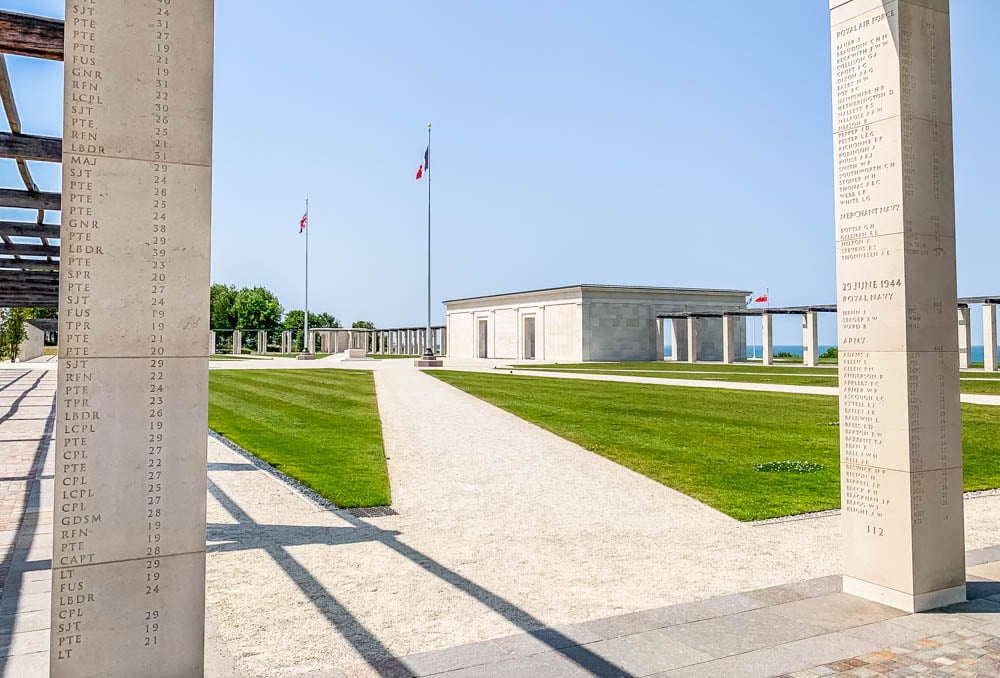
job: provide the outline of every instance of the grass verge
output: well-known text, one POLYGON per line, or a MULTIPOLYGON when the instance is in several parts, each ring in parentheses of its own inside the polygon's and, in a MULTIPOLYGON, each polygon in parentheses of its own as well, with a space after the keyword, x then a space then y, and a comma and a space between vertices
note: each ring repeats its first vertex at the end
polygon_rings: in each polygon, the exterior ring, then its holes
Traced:
POLYGON ((209 427, 314 490, 340 507, 376 506, 389 505, 391 498, 373 376, 370 371, 312 370, 262 370, 210 371, 209 376, 209 427))
MULTIPOLYGON (((828 396, 752 392, 531 377, 435 370, 427 373, 654 480, 689 495, 739 520, 755 520, 823 510, 839 507, 839 435, 837 398, 828 396), (760 472, 754 465, 786 461, 803 462, 814 472, 760 472)), ((1000 447, 1000 410, 987 406, 962 405, 966 490, 1000 487, 1000 465, 995 464, 1000 447)))
MULTIPOLYGON (((507 369, 529 370, 543 372, 565 372, 610 375, 622 375, 682 379, 793 385, 824 386, 836 387, 838 383, 837 368, 822 367, 790 367, 779 365, 765 367, 746 363, 728 365, 709 363, 630 362, 626 363, 586 363, 564 364, 530 364, 510 365, 507 369)), ((1000 373, 962 371, 961 376, 961 392, 971 394, 1000 395, 1000 373)))

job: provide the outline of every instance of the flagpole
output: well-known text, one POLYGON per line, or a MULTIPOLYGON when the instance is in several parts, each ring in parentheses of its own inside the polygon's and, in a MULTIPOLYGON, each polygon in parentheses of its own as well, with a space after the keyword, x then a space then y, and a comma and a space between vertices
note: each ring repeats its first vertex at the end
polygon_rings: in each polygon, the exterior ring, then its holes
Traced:
POLYGON ((431 139, 431 123, 427 123, 428 142, 427 149, 427 158, 425 170, 427 178, 427 298, 426 346, 424 352, 423 359, 428 360, 434 360, 435 356, 435 350, 431 333, 431 177, 429 169, 429 154, 431 139))
POLYGON ((305 218, 306 225, 305 232, 305 300, 304 323, 304 345, 303 352, 308 354, 312 353, 308 340, 309 336, 308 299, 308 286, 309 278, 308 274, 309 254, 309 232, 311 229, 308 221, 309 203, 309 199, 306 197, 305 218))

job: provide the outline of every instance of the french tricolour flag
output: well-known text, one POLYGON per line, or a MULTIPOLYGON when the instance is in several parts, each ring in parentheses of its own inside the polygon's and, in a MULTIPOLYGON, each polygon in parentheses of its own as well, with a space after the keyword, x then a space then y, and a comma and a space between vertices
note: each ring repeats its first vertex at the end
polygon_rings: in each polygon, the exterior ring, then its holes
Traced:
POLYGON ((426 150, 422 161, 416 173, 416 178, 417 180, 421 179, 425 172, 429 171, 429 145, 426 150))

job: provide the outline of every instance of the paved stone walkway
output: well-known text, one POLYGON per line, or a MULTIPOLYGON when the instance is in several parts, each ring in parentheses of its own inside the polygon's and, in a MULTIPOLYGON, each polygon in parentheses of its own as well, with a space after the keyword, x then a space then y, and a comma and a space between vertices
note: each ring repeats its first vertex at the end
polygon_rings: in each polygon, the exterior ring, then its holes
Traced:
MULTIPOLYGON (((910 617, 839 594, 832 574, 839 571, 839 520, 831 517, 765 525, 742 524, 398 362, 375 370, 397 515, 361 519, 345 511, 325 511, 216 441, 209 441, 208 591, 210 675, 277 676, 539 676, 742 675, 834 670, 825 665, 892 652, 916 641, 940 642, 949 659, 956 643, 932 639, 958 630, 924 626, 930 615, 910 617), (795 662, 772 665, 771 652, 795 662), (895 627, 915 623, 913 638, 895 627), (855 638, 862 626, 877 636, 855 638)), ((45 675, 47 656, 51 543, 52 461, 38 461, 17 546, 20 562, 0 600, 0 676, 45 675)), ((1000 497, 966 500, 968 547, 976 549, 1000 543, 1000 497)), ((974 569, 1000 557, 1000 549, 974 552, 973 576, 1000 575, 974 569)), ((50 445, 37 430, 35 444, 48 452, 50 445)), ((986 622, 968 630, 985 634, 986 622)), ((0 439, 11 437, 3 422, 0 439)))
POLYGON ((560 677, 751 678, 773 676, 804 678, 833 675, 854 678, 881 676, 1000 676, 1000 572, 1000 550, 993 548, 968 553, 971 602, 916 616, 841 593, 839 576, 822 578, 613 617, 564 627, 399 658, 374 667, 373 675, 429 676, 453 678, 560 677))
MULTIPOLYGON (((744 525, 398 362, 380 361, 375 368, 396 516, 363 519, 310 506, 220 445, 209 445, 214 499, 210 503, 210 600, 222 633, 249 675, 295 675, 291 669, 370 676, 372 664, 387 672, 384 660, 553 628, 562 629, 592 620, 836 573, 840 568, 839 519, 831 517, 767 525, 744 525), (288 643, 286 629, 295 627, 297 643, 288 643)), ((967 500, 970 546, 1000 543, 1000 498, 967 500)))

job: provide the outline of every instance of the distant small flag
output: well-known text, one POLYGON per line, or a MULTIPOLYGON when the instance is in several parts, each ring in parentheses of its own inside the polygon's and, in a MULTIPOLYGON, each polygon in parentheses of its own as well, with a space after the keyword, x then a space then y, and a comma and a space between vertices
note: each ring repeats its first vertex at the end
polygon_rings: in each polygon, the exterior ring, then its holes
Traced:
POLYGON ((754 303, 764 303, 768 301, 768 296, 766 295, 762 295, 754 299, 754 303))
POLYGON ((429 145, 425 151, 423 160, 418 168, 415 179, 420 180, 424 174, 429 168, 429 145))
POLYGON ((302 216, 300 220, 299 228, 300 228, 299 232, 300 234, 304 231, 308 224, 308 215, 307 213, 302 216))

